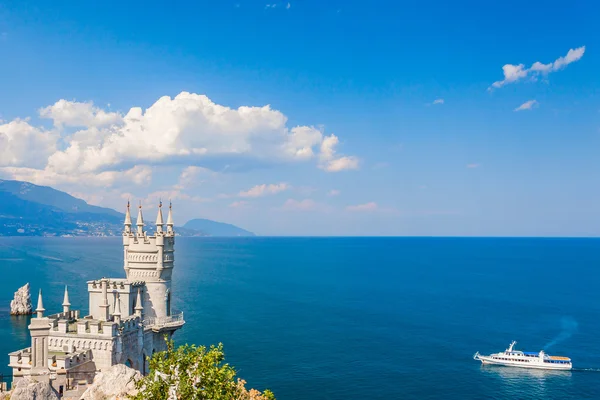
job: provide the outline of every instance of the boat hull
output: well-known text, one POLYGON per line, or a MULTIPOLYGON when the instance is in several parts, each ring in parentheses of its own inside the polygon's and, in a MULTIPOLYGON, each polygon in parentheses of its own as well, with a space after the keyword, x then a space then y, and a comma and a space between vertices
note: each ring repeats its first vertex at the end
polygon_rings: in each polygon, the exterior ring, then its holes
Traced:
POLYGON ((557 370, 562 370, 564 371, 573 369, 571 364, 554 364, 539 362, 532 360, 526 363, 513 361, 509 361, 493 359, 485 356, 477 355, 476 359, 481 361, 485 365, 496 365, 532 369, 557 370))

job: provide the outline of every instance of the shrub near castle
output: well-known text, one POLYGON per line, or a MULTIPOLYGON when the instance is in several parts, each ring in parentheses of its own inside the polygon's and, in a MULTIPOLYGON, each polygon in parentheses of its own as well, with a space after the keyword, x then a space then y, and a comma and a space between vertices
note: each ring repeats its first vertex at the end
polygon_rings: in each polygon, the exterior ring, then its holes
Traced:
POLYGON ((266 390, 262 393, 256 389, 246 390, 244 381, 236 377, 236 370, 224 361, 223 345, 212 346, 208 349, 204 346, 184 345, 175 349, 172 341, 167 341, 167 350, 155 353, 149 360, 150 374, 137 381, 136 386, 139 391, 132 399, 139 400, 174 400, 178 399, 195 400, 275 400, 275 397, 271 391, 266 390))

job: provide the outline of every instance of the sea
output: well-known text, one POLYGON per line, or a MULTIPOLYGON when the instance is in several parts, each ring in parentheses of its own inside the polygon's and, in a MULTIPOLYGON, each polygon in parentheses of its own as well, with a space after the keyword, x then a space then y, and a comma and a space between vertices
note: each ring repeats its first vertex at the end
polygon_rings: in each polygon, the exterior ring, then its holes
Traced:
MULTIPOLYGON (((253 238, 177 238, 173 290, 173 307, 183 311, 187 325, 175 335, 176 343, 224 344, 227 360, 250 387, 271 389, 280 400, 375 399, 587 399, 600 398, 600 239, 508 238, 253 238), (570 356, 576 368, 571 372, 544 371, 482 365, 473 359, 474 352, 489 353, 505 350, 513 339, 517 341, 517 349, 570 356)), ((72 307, 87 310, 86 281, 100 277, 124 277, 121 238, 28 238, 0 238, 0 360, 0 373, 9 374, 7 353, 30 345, 27 330, 28 318, 9 317, 9 304, 16 289, 29 281, 35 305, 37 291, 43 288, 45 308, 50 312, 60 312, 64 286, 68 284, 72 307)))

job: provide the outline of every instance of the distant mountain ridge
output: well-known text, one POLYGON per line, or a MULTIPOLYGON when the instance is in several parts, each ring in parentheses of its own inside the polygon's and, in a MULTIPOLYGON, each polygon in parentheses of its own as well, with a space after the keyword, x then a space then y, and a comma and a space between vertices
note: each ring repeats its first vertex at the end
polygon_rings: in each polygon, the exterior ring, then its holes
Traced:
MULTIPOLYGON (((0 236, 118 236, 122 234, 124 214, 109 208, 95 206, 66 193, 47 186, 40 186, 27 182, 0 179, 0 236)), ((209 223, 201 230, 185 227, 176 227, 177 234, 184 236, 240 236, 236 235, 223 235, 221 229, 214 234, 209 223)), ((222 224, 246 232, 242 229, 229 224, 222 224)), ((221 223, 205 220, 219 227, 221 223)))
POLYGON ((255 234, 251 232, 238 227, 234 225, 205 219, 197 218, 199 219, 193 219, 184 224, 184 228, 190 229, 202 232, 210 232, 210 236, 255 236, 255 234))

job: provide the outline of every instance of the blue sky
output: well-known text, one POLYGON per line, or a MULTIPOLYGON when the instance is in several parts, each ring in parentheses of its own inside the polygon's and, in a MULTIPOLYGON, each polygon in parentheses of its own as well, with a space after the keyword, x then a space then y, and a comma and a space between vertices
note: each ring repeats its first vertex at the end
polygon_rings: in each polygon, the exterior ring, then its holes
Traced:
POLYGON ((483 2, 297 1, 154 2, 16 2, 0 3, 0 147, 0 176, 57 187, 97 204, 122 209, 127 198, 142 200, 147 208, 172 196, 181 223, 195 216, 233 223, 265 235, 489 235, 596 236, 600 230, 600 161, 599 34, 595 25, 600 6, 579 0, 558 6, 544 2, 483 2), (524 64, 498 88, 491 85, 504 79, 503 66, 524 64))

